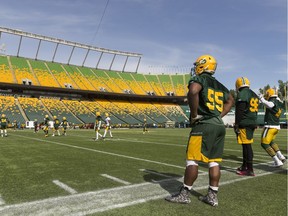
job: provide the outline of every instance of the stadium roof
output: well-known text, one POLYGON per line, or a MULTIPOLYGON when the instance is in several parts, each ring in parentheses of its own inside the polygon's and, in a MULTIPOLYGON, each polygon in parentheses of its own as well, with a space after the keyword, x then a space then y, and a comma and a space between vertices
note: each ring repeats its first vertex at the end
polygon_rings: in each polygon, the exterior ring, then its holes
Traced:
POLYGON ((123 71, 125 71, 125 68, 129 57, 134 57, 138 58, 138 64, 137 62, 136 72, 137 72, 140 62, 142 55, 142 54, 137 53, 114 50, 103 48, 93 46, 75 42, 70 41, 41 35, 36 34, 22 31, 22 30, 6 28, 4 27, 0 27, 0 37, 1 39, 1 34, 4 33, 15 35, 20 37, 17 54, 18 57, 19 55, 22 43, 22 37, 24 37, 34 39, 39 41, 37 51, 35 54, 35 59, 38 59, 38 55, 39 51, 41 48, 41 42, 44 41, 50 42, 57 45, 56 46, 54 52, 53 57, 50 61, 54 62, 55 55, 56 55, 59 44, 72 47, 72 50, 69 58, 67 64, 69 64, 75 48, 80 48, 86 50, 86 53, 82 66, 84 66, 85 62, 90 51, 94 51, 102 53, 101 54, 96 65, 96 69, 98 66, 101 60, 103 53, 107 54, 111 54, 114 55, 112 60, 110 64, 109 70, 111 70, 114 60, 117 55, 126 56, 126 60, 123 66, 122 72, 123 71))

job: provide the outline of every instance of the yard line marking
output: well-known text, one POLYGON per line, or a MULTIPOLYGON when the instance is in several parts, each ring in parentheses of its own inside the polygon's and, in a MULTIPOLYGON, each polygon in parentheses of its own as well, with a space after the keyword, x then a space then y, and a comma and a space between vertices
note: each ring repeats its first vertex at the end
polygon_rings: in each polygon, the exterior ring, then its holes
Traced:
POLYGON ((22 137, 28 139, 34 140, 42 142, 50 143, 62 146, 78 149, 94 152, 98 153, 103 154, 129 159, 151 163, 157 164, 176 168, 185 169, 185 166, 181 166, 165 163, 157 161, 147 160, 149 159, 138 158, 130 156, 119 154, 109 152, 93 149, 88 148, 84 147, 71 145, 54 141, 46 140, 36 138, 26 137, 28 136, 16 135, 14 133, 14 136, 22 137))
MULTIPOLYGON (((180 145, 182 144, 166 143, 162 143, 157 141, 157 142, 139 140, 135 139, 131 139, 115 138, 115 137, 112 139, 106 139, 110 141, 115 141, 113 142, 120 140, 130 142, 146 143, 151 144, 158 145, 173 146, 178 147, 182 147, 186 148, 187 146, 186 144, 180 145)), ((266 152, 264 151, 258 152, 260 151, 253 151, 254 154, 260 154, 259 157, 264 157, 268 156, 266 152), (261 155, 263 156, 260 156, 261 155)), ((237 150, 233 149, 226 149, 225 147, 224 151, 242 152, 242 149, 237 150)), ((79 137, 83 137, 87 138, 87 136, 75 135, 70 135, 73 136, 79 137)), ((235 140, 235 144, 237 144, 235 140)))
POLYGON ((63 183, 58 180, 53 180, 52 182, 58 186, 71 194, 77 194, 77 191, 67 185, 63 183))
POLYGON ((5 201, 3 199, 1 195, 0 196, 0 205, 5 205, 5 201))
POLYGON ((101 174, 101 176, 102 176, 115 181, 121 183, 125 185, 130 185, 131 183, 120 179, 106 174, 101 174))
MULTIPOLYGON (((88 192, 66 196, 46 199, 18 204, 4 206, 0 206, 0 215, 10 216, 18 215, 22 215, 39 216, 37 215, 45 216, 57 214, 60 215, 79 216, 108 211, 108 210, 117 209, 143 203, 153 200, 161 199, 172 193, 179 191, 179 187, 181 183, 176 180, 178 179, 172 179, 168 180, 162 181, 157 184, 149 182, 101 190, 100 191, 88 192)), ((272 170, 272 172, 268 172, 258 169, 255 177, 245 176, 238 176, 231 172, 231 177, 235 179, 230 179, 220 182, 221 185, 227 185, 242 181, 251 179, 284 171, 287 172, 287 169, 283 169, 279 170, 272 170)), ((199 176, 194 185, 193 190, 200 190, 207 189, 208 185, 208 180, 207 176, 199 176)))
POLYGON ((153 174, 164 177, 170 178, 173 176, 166 175, 155 171, 144 169, 139 169, 140 171, 148 173, 153 174))

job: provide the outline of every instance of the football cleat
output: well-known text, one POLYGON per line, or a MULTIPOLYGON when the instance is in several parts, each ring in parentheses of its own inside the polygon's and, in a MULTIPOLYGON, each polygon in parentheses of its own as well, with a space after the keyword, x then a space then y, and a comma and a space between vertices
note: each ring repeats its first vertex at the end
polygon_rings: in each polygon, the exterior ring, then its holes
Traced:
POLYGON ((190 191, 186 188, 183 187, 185 186, 182 186, 179 193, 172 195, 169 196, 165 198, 165 200, 171 202, 176 203, 187 204, 191 202, 190 197, 189 199, 189 195, 190 191))
POLYGON ((273 165, 271 166, 277 168, 278 168, 282 166, 283 166, 283 162, 279 160, 278 161, 274 161, 273 165))
POLYGON ((255 176, 254 172, 251 170, 237 170, 236 173, 237 175, 246 176, 255 176))
POLYGON ((282 155, 281 157, 278 157, 280 161, 284 164, 286 161, 286 157, 282 155))
POLYGON ((208 194, 205 196, 201 196, 200 195, 199 200, 210 205, 214 207, 217 206, 218 206, 218 202, 217 193, 214 191, 210 189, 208 189, 208 194))

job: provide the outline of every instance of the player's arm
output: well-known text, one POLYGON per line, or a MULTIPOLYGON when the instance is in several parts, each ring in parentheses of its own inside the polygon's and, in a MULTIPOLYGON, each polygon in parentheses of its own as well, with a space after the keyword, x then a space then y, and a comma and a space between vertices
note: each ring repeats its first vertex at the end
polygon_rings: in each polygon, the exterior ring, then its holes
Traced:
POLYGON ((187 95, 188 99, 188 103, 190 108, 190 115, 191 119, 193 119, 197 118, 198 112, 197 112, 199 104, 199 93, 202 89, 202 86, 198 83, 194 82, 189 85, 189 90, 187 95))
POLYGON ((224 103, 223 110, 220 115, 221 117, 221 118, 227 114, 231 109, 234 103, 234 99, 231 93, 230 93, 228 97, 228 100, 224 103))
POLYGON ((264 104, 265 107, 270 108, 272 108, 276 105, 271 101, 267 101, 261 94, 259 97, 260 101, 264 104))

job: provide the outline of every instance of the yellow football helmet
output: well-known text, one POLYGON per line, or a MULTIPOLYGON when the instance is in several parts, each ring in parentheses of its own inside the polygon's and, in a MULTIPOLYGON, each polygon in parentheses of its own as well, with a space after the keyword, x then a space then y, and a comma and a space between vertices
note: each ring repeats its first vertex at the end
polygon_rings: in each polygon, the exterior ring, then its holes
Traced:
POLYGON ((53 116, 53 119, 57 119, 57 116, 53 116))
POLYGON ((63 120, 66 120, 66 117, 63 117, 63 120))
POLYGON ((4 118, 7 116, 4 114, 2 114, 1 117, 4 118))
POLYGON ((104 116, 109 117, 109 114, 107 113, 104 114, 106 115, 104 116))
POLYGON ((96 116, 101 116, 100 112, 98 110, 96 113, 96 116))
POLYGON ((215 58, 213 56, 209 55, 203 55, 199 57, 194 64, 194 68, 193 69, 195 74, 198 75, 202 74, 203 72, 207 72, 211 74, 214 74, 216 70, 217 66, 217 62, 215 58))
POLYGON ((278 96, 275 90, 271 88, 270 88, 266 90, 265 96, 264 96, 267 101, 270 97, 277 97, 278 96))
POLYGON ((48 118, 50 116, 46 115, 45 114, 45 118, 48 118))
POLYGON ((250 87, 250 80, 249 82, 248 78, 244 77, 241 77, 237 78, 235 85, 236 87, 237 92, 240 88, 245 87, 250 87))

